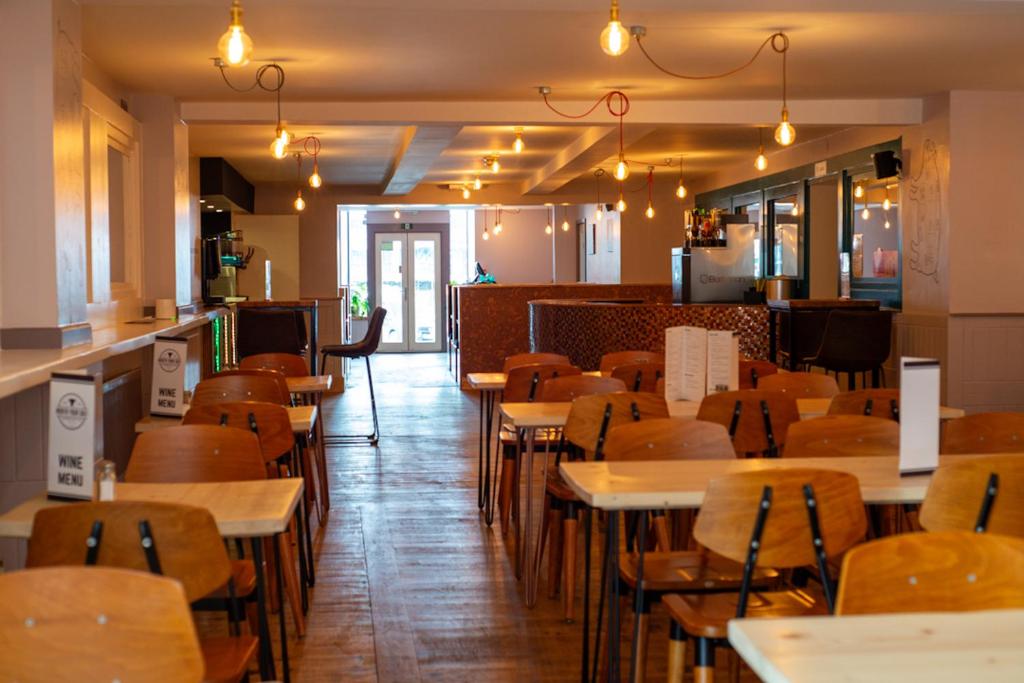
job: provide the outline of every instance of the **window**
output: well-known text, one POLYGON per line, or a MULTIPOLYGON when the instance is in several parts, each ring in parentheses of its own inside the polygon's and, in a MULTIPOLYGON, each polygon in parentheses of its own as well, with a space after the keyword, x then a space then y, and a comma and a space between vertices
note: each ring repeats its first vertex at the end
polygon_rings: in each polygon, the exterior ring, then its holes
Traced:
POLYGON ((112 147, 107 147, 109 245, 110 283, 123 283, 127 282, 125 262, 125 191, 124 180, 126 160, 124 154, 112 147))
POLYGON ((798 199, 795 194, 776 199, 771 202, 773 217, 773 227, 771 244, 772 254, 772 276, 800 277, 802 256, 798 199))
POLYGON ((869 174, 859 174, 852 177, 853 195, 853 204, 851 258, 851 278, 897 279, 900 264, 899 253, 899 183, 895 178, 876 180, 869 174))
POLYGON ((338 237, 339 283, 348 287, 351 304, 351 314, 360 318, 368 315, 368 276, 366 211, 362 209, 348 209, 338 207, 338 237))

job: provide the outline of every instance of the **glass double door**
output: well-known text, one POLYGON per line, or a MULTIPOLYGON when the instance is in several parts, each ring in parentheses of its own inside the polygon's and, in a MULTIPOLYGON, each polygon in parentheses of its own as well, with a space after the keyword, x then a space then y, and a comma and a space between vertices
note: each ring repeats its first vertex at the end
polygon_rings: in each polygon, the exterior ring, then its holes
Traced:
POLYGON ((442 351, 442 283, 441 234, 437 233, 397 233, 375 233, 374 238, 375 290, 378 304, 387 310, 380 347, 381 351, 442 351))

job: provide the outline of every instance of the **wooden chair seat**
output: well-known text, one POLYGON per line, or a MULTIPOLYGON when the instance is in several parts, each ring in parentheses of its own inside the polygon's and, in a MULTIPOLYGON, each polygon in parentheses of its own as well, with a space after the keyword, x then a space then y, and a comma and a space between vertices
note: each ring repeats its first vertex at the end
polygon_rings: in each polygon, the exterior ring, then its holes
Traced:
MULTIPOLYGON (((236 598, 241 598, 252 594, 256 587, 256 576, 254 563, 250 560, 231 560, 231 575, 234 582, 234 593, 236 598)), ((208 597, 223 599, 229 597, 229 592, 226 585, 212 593, 208 597)))
MULTIPOLYGON (((670 594, 661 599, 672 619, 681 624, 688 634, 705 638, 718 639, 727 639, 727 626, 729 621, 736 618, 739 593, 711 593, 707 594, 670 594)), ((746 616, 750 618, 774 618, 827 615, 828 609, 822 594, 813 587, 803 589, 780 591, 751 591, 746 616)))
POLYGON ((549 471, 545 485, 546 493, 561 501, 569 501, 580 502, 574 491, 569 486, 558 471, 549 471))
MULTIPOLYGON (((660 552, 651 551, 644 554, 643 591, 666 592, 686 591, 691 592, 729 590, 737 590, 742 582, 742 566, 721 556, 704 551, 688 551, 660 552)), ((630 552, 620 556, 620 577, 631 589, 635 589, 638 557, 630 552)), ((768 588, 779 577, 776 571, 769 569, 756 569, 753 578, 754 585, 760 588, 768 588)))
POLYGON ((246 675, 249 662, 254 660, 258 649, 258 638, 243 635, 236 637, 203 638, 201 645, 205 666, 205 672, 204 681, 208 683, 236 683, 246 675))

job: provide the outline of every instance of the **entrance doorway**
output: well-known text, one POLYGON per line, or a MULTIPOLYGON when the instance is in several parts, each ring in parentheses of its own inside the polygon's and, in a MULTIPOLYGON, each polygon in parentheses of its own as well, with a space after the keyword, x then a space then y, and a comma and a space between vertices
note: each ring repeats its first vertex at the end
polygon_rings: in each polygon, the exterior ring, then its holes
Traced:
POLYGON ((443 347, 442 324, 443 316, 442 293, 442 247, 441 232, 374 232, 374 300, 387 310, 380 347, 381 351, 395 352, 410 351, 441 351, 443 347))

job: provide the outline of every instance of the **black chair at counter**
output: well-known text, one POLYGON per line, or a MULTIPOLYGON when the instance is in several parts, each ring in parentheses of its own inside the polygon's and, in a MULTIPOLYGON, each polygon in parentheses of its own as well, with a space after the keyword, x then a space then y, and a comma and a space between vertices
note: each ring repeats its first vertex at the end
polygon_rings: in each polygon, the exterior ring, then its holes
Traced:
POLYGON ((386 310, 377 306, 370 315, 367 333, 361 341, 350 344, 328 345, 321 347, 322 362, 320 368, 321 374, 326 374, 326 365, 328 357, 347 358, 365 358, 372 413, 373 429, 372 434, 360 435, 329 435, 324 438, 325 445, 334 445, 368 443, 374 446, 378 444, 380 433, 373 386, 370 358, 377 350, 381 340, 386 310))
MULTIPOLYGON (((882 366, 890 355, 892 327, 892 314, 888 311, 855 311, 833 310, 829 314, 820 348, 816 356, 809 361, 810 365, 820 367, 836 373, 837 382, 841 372, 848 373, 848 390, 856 389, 856 374, 872 372, 872 387, 884 386, 882 366)), ((866 374, 862 379, 862 384, 867 387, 866 374)))
POLYGON ((238 312, 237 353, 239 360, 251 356, 264 353, 285 353, 295 355, 303 355, 308 349, 308 338, 304 316, 301 311, 278 310, 264 310, 240 308, 238 312))

